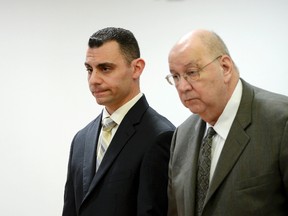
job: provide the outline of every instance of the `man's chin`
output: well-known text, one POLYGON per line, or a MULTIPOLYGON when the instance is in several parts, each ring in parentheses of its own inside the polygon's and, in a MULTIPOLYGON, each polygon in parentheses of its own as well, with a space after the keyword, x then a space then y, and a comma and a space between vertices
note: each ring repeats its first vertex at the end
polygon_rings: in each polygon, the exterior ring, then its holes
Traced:
POLYGON ((194 105, 195 106, 187 106, 187 107, 190 111, 191 112, 194 114, 199 114, 200 110, 201 111, 199 107, 194 105))
POLYGON ((103 98, 96 98, 95 97, 97 104, 105 106, 106 103, 104 102, 107 101, 103 98))

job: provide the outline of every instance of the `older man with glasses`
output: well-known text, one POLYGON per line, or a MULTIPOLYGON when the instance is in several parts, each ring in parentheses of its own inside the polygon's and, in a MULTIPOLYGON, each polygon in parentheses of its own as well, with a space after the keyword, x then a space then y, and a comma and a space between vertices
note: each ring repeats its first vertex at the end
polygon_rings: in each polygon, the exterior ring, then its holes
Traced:
POLYGON ((288 215, 288 97, 274 93, 252 86, 240 78, 239 72, 231 57, 227 48, 222 40, 216 33, 205 30, 196 30, 185 35, 174 45, 169 54, 169 63, 170 73, 166 78, 170 85, 174 85, 184 106, 188 108, 193 114, 176 129, 172 140, 169 172, 168 195, 169 199, 168 216, 253 216, 257 215, 268 216, 274 215, 281 216, 288 215))

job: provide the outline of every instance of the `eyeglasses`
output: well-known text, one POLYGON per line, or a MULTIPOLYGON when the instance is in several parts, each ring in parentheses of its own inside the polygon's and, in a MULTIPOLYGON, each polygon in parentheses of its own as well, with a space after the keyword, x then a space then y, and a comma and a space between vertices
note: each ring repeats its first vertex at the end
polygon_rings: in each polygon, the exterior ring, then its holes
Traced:
POLYGON ((200 77, 200 72, 209 65, 211 64, 219 58, 223 56, 221 55, 220 55, 210 62, 197 70, 185 72, 183 75, 177 74, 170 74, 165 77, 169 84, 177 86, 178 85, 181 78, 181 76, 188 82, 195 81, 199 79, 200 77))

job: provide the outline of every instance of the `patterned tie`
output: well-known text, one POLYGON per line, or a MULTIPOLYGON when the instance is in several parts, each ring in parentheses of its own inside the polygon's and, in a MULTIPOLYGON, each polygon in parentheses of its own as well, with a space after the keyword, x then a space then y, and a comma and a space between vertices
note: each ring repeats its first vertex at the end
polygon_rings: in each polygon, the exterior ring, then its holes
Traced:
POLYGON ((197 179, 196 192, 196 215, 198 216, 202 214, 203 206, 206 196, 209 185, 210 170, 211 162, 211 149, 212 141, 213 137, 216 133, 212 127, 209 127, 207 133, 202 142, 202 143, 199 155, 197 179))
POLYGON ((96 166, 96 171, 97 171, 100 165, 106 151, 110 143, 111 135, 111 131, 116 125, 116 123, 109 117, 107 117, 102 120, 102 134, 99 138, 99 142, 98 144, 100 149, 98 150, 96 166))

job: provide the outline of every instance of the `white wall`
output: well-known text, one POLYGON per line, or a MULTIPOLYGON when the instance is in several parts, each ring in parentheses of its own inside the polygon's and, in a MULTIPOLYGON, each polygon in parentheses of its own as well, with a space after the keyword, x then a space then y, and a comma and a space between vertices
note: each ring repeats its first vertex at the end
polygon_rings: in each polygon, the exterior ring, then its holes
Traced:
POLYGON ((167 84, 164 78, 168 73, 167 54, 172 45, 184 34, 193 29, 202 28, 214 30, 223 38, 240 70, 242 78, 251 83, 266 89, 288 95, 288 68, 287 64, 288 36, 287 20, 288 0, 243 0, 239 1, 223 0, 114 0, 73 1, 49 0, 23 0, 6 1, 0 0, 0 98, 1 102, 0 115, 0 168, 1 172, 0 185, 0 215, 11 216, 25 215, 34 216, 54 216, 62 214, 63 194, 70 143, 74 134, 96 116, 101 109, 95 102, 88 89, 84 65, 86 46, 89 36, 97 30, 107 26, 114 26, 127 28, 134 32, 142 49, 142 57, 146 59, 147 64, 142 79, 142 89, 153 107, 178 125, 191 114, 181 104, 175 89, 167 84))

